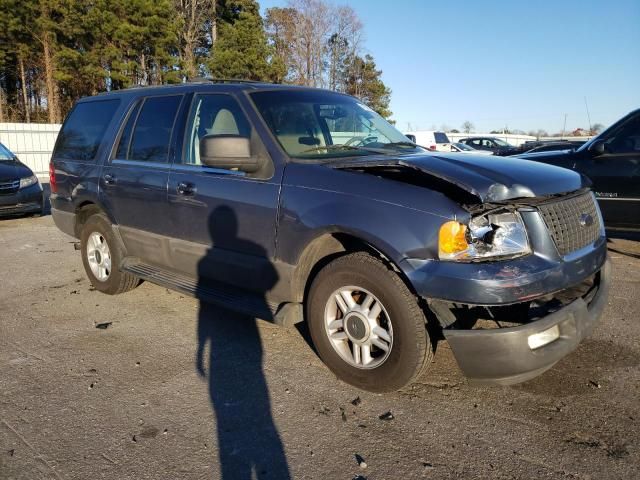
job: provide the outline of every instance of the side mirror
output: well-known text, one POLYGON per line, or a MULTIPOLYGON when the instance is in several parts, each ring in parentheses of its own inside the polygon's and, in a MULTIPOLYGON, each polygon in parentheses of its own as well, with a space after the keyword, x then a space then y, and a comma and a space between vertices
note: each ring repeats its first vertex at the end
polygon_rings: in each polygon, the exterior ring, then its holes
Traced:
POLYGON ((199 145, 201 162, 206 166, 223 169, 236 169, 248 173, 255 173, 259 168, 259 162, 257 157, 252 157, 251 152, 250 139, 245 137, 234 135, 207 135, 201 139, 199 145))
POLYGON ((588 151, 592 153, 594 157, 595 156, 599 156, 602 155, 606 153, 605 142, 604 140, 597 140, 588 147, 588 151))

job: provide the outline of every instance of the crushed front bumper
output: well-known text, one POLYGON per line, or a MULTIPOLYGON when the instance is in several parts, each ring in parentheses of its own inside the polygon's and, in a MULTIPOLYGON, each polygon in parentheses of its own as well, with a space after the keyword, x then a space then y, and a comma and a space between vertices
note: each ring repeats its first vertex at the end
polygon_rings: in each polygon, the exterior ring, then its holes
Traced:
POLYGON ((557 311, 530 323, 516 327, 481 330, 442 330, 463 373, 474 383, 509 385, 526 381, 539 375, 554 365, 577 347, 581 340, 590 335, 599 319, 606 304, 610 285, 610 263, 607 259, 600 271, 598 289, 588 303, 583 298, 579 298, 557 311), (545 332, 556 327, 559 334, 557 339, 541 347, 534 349, 529 347, 530 336, 545 332))

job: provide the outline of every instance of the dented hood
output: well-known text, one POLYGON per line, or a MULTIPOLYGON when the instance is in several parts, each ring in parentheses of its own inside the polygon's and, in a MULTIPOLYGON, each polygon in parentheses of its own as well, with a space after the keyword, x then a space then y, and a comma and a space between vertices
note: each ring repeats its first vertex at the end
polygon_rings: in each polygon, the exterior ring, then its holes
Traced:
POLYGON ((419 173, 427 174, 453 184, 478 198, 483 202, 502 201, 516 198, 539 197, 573 191, 589 185, 588 180, 572 170, 515 158, 490 156, 453 154, 445 153, 443 154, 424 154, 404 155, 396 157, 381 156, 351 159, 330 163, 330 167, 344 169, 362 169, 399 166, 412 169, 419 173))

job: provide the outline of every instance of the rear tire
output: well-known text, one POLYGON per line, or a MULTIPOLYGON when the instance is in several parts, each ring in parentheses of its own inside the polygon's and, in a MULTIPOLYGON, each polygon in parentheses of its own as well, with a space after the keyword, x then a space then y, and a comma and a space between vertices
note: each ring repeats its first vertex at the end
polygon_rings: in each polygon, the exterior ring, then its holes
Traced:
POLYGON ((359 252, 341 257, 331 262, 320 271, 312 283, 306 307, 310 333, 319 355, 328 367, 342 380, 356 387, 373 392, 385 392, 397 390, 413 382, 427 367, 433 355, 426 327, 426 319, 414 296, 399 276, 380 260, 364 252, 359 252))
POLYGON ((82 259, 86 274, 94 288, 101 292, 112 295, 123 293, 131 290, 139 285, 140 280, 132 274, 120 271, 119 266, 124 256, 123 250, 113 231, 111 224, 107 217, 102 214, 95 214, 88 218, 83 226, 80 239, 82 259))

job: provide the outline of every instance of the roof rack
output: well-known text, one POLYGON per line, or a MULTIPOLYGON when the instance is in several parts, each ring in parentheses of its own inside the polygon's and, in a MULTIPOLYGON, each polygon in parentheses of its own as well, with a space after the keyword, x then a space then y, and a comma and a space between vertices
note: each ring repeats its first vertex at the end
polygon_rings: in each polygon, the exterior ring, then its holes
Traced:
POLYGON ((231 78, 222 78, 200 77, 195 77, 188 80, 188 83, 203 83, 207 82, 214 83, 247 83, 252 84, 265 83, 267 82, 263 82, 254 80, 231 78))

